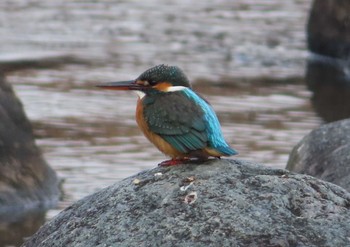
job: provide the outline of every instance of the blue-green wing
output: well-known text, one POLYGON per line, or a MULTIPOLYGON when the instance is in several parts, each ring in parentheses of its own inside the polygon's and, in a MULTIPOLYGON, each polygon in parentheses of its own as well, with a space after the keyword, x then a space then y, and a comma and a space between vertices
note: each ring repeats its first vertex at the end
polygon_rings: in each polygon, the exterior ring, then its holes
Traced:
POLYGON ((196 150, 200 150, 207 146, 208 140, 206 132, 207 127, 205 122, 203 110, 188 97, 180 91, 176 92, 159 94, 152 96, 147 96, 148 100, 144 100, 144 116, 150 130, 160 136, 180 152, 185 153, 196 150))

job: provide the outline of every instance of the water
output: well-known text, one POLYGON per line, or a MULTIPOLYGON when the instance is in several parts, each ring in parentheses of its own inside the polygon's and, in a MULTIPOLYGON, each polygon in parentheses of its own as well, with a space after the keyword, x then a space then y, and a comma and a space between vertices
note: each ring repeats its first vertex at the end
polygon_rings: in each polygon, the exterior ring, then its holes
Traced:
POLYGON ((134 76, 135 71, 141 72, 147 67, 162 63, 176 64, 187 69, 187 72, 192 79, 199 77, 217 79, 223 76, 242 76, 246 77, 267 76, 282 77, 300 74, 304 67, 305 49, 305 42, 304 28, 310 1, 304 0, 282 1, 272 0, 249 1, 245 0, 233 1, 222 0, 193 2, 189 1, 177 1, 175 5, 172 1, 119 1, 115 3, 104 1, 36 1, 20 0, 16 1, 4 1, 0 3, 2 27, 0 31, 0 52, 3 56, 7 54, 32 54, 36 52, 66 52, 83 58, 94 64, 100 63, 103 68, 88 76, 100 80, 103 74, 105 79, 134 76))
POLYGON ((64 180, 64 196, 57 208, 49 211, 45 217, 51 218, 64 208, 83 197, 145 169, 152 168, 166 158, 144 138, 138 129, 134 120, 136 95, 126 92, 104 91, 93 86, 101 82, 130 79, 134 79, 143 71, 157 64, 163 63, 181 66, 194 84, 195 89, 210 101, 218 115, 227 141, 241 153, 237 158, 250 160, 284 169, 291 149, 310 131, 321 124, 321 119, 313 112, 310 100, 311 94, 304 84, 306 53, 304 27, 310 2, 306 0, 282 1, 273 0, 249 1, 179 1, 175 4, 171 1, 154 0, 145 2, 121 1, 114 3, 103 1, 37 1, 20 0, 15 1, 4 1, 0 3, 1 21, 0 60, 15 60, 19 57, 34 57, 50 55, 71 55, 79 63, 64 63, 59 67, 42 69, 34 68, 7 73, 7 80, 11 82, 24 105, 26 113, 32 122, 38 144, 48 162, 64 180))

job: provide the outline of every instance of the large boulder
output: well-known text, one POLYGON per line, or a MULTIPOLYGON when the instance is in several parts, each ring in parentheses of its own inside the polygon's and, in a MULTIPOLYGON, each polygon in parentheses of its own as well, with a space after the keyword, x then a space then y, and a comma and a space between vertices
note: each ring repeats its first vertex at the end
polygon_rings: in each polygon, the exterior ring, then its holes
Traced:
POLYGON ((0 214, 9 214, 16 211, 30 209, 37 207, 47 207, 57 202, 59 194, 58 180, 54 171, 48 166, 35 143, 31 125, 24 112, 23 107, 19 100, 15 95, 11 87, 4 79, 0 72, 0 214))
POLYGON ((350 1, 346 0, 314 0, 310 13, 309 20, 307 26, 307 40, 309 51, 331 57, 349 59, 350 49, 350 1))
POLYGON ((19 246, 23 243, 25 238, 34 234, 38 230, 40 226, 44 224, 46 219, 46 211, 40 208, 35 208, 27 210, 21 210, 13 211, 1 214, 0 215, 0 247, 10 247, 19 246))
POLYGON ((54 171, 46 162, 43 158, 40 151, 36 145, 34 139, 33 131, 30 123, 26 116, 20 101, 16 96, 11 86, 4 80, 5 74, 11 71, 32 68, 48 68, 60 66, 69 63, 81 63, 82 60, 66 54, 48 53, 33 53, 27 54, 19 53, 17 54, 1 54, 0 57, 0 246, 18 246, 23 242, 23 238, 30 236, 45 222, 45 214, 48 209, 56 206, 59 198, 59 180, 54 171))
POLYGON ((299 173, 307 174, 336 184, 350 191, 350 119, 348 119, 324 125, 314 130, 302 139, 300 143, 292 150, 286 169, 299 173))
POLYGON ((330 122, 348 118, 350 117, 350 56, 350 1, 346 0, 314 0, 310 13, 307 29, 307 37, 308 49, 312 52, 308 60, 306 71, 306 80, 308 87, 313 93, 311 100, 315 110, 320 117, 326 122, 330 122))
POLYGON ((301 246, 315 247, 323 246, 350 246, 350 194, 340 187, 306 175, 293 174, 285 170, 268 168, 241 160, 213 160, 200 164, 187 164, 166 168, 160 167, 137 174, 85 198, 67 208, 56 217, 45 225, 22 246, 29 247, 54 247, 73 246, 78 247, 121 246, 301 246))

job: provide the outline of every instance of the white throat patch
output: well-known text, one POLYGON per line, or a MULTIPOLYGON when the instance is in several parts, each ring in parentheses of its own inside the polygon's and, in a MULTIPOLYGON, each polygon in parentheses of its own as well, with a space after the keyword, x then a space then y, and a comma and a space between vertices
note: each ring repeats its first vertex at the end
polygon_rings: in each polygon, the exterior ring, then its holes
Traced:
POLYGON ((167 88, 166 92, 170 92, 181 91, 187 88, 188 87, 180 86, 171 86, 167 88))
POLYGON ((144 96, 145 97, 146 94, 144 92, 140 91, 136 90, 138 91, 134 91, 138 96, 141 100, 144 96))
MULTIPOLYGON (((172 87, 168 87, 165 92, 172 92, 181 91, 187 88, 188 87, 180 86, 170 86, 172 87)), ((133 91, 137 94, 140 99, 142 99, 147 95, 144 92, 137 90, 133 91)))

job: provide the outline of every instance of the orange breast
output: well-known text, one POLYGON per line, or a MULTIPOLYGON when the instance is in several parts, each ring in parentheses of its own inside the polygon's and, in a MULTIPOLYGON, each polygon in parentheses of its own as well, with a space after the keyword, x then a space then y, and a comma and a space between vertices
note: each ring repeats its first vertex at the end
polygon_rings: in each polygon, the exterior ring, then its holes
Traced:
POLYGON ((151 143, 152 143, 163 153, 171 157, 172 158, 182 158, 186 156, 186 155, 179 152, 174 148, 171 145, 158 135, 150 131, 147 124, 144 119, 143 114, 143 108, 142 99, 138 99, 136 111, 136 120, 139 127, 143 133, 151 143))

